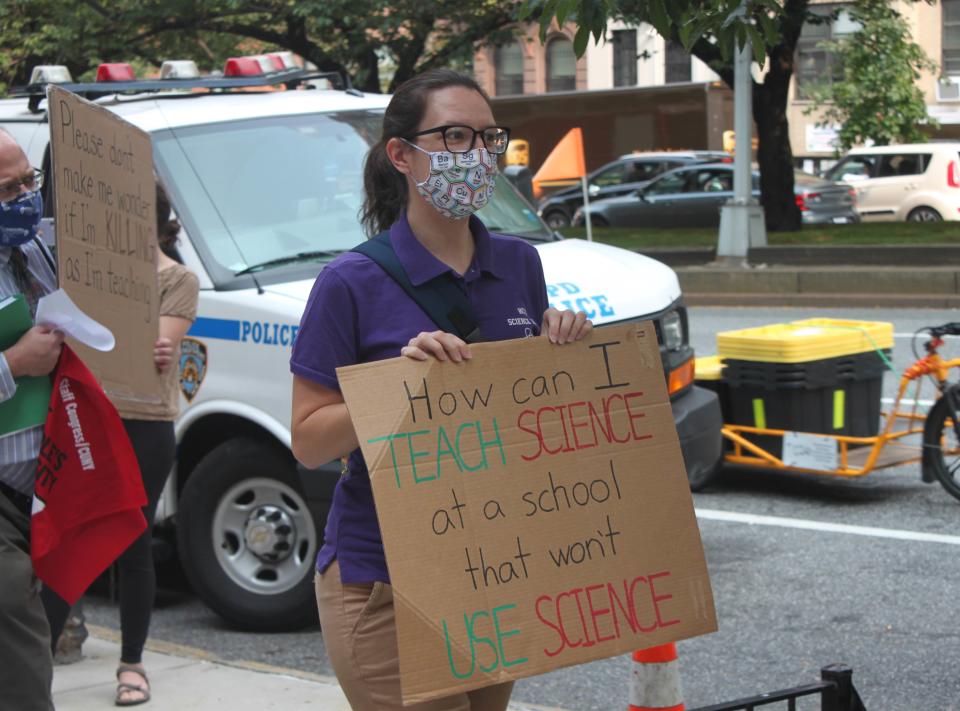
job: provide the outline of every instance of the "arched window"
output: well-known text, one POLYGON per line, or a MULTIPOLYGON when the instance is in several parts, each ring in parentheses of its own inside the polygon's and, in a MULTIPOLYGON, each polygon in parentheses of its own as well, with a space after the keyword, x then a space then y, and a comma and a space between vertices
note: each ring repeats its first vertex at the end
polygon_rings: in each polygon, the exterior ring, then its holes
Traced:
POLYGON ((524 59, 523 48, 519 41, 514 41, 508 44, 497 47, 494 54, 495 75, 496 79, 495 84, 496 95, 523 94, 523 69, 524 59))
POLYGON ((571 91, 576 89, 576 60, 573 48, 573 43, 565 37, 558 37, 549 41, 546 53, 547 75, 547 91, 571 91))

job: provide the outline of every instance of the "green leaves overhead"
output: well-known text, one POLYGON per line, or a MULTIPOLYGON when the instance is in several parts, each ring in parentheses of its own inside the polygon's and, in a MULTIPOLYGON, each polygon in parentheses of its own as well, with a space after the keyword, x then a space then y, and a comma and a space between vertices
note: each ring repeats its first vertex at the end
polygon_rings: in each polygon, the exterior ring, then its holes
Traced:
POLYGON ((554 21, 560 25, 572 20, 579 26, 574 48, 578 56, 582 56, 591 35, 598 44, 603 39, 608 21, 621 20, 635 24, 642 22, 650 23, 663 37, 676 37, 688 52, 700 39, 705 39, 721 48, 725 59, 731 59, 735 47, 742 47, 748 39, 752 44, 757 61, 762 63, 768 47, 779 43, 778 21, 783 9, 779 0, 527 0, 521 11, 521 20, 534 19, 539 20, 541 41, 545 38, 554 21))
POLYGON ((356 85, 368 91, 389 90, 419 71, 438 66, 469 67, 476 49, 488 43, 501 43, 514 36, 522 0, 241 0, 1 0, 0 5, 0 84, 24 84, 33 64, 66 64, 78 79, 102 61, 131 61, 147 68, 169 58, 194 59, 205 70, 221 68, 228 56, 283 50, 293 51, 325 71, 337 71, 351 75, 356 85))
POLYGON ((879 145, 907 142, 922 142, 926 140, 925 128, 937 125, 928 115, 925 97, 916 82, 924 72, 936 72, 937 66, 911 38, 907 21, 888 3, 872 0, 856 0, 847 7, 850 21, 859 27, 853 33, 835 41, 821 43, 821 48, 829 52, 836 71, 833 77, 806 89, 815 104, 807 113, 820 112, 821 124, 838 124, 839 148, 846 149, 870 140, 879 145))

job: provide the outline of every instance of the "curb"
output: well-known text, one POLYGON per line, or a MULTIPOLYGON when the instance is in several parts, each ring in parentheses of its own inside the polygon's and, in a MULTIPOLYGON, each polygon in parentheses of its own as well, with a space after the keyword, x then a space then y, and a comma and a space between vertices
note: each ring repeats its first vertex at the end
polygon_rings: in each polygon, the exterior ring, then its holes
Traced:
POLYGON ((820 294, 814 293, 798 294, 740 293, 733 292, 723 293, 701 293, 684 291, 684 299, 686 306, 775 307, 807 307, 914 308, 948 309, 960 307, 960 295, 915 294, 915 295, 863 293, 839 294, 820 294))
POLYGON ((849 306, 939 308, 953 308, 960 305, 960 266, 900 267, 868 267, 858 266, 840 267, 833 265, 791 267, 743 264, 736 266, 717 262, 704 266, 676 267, 675 271, 687 303, 699 305, 849 306))
MULTIPOLYGON (((960 245, 923 245, 911 246, 889 245, 859 245, 855 246, 839 245, 781 245, 750 248, 746 260, 752 264, 810 267, 814 266, 831 267, 843 266, 866 267, 934 267, 946 264, 960 264, 960 245)), ((659 247, 637 248, 634 251, 667 264, 672 267, 707 266, 716 259, 715 246, 702 247, 659 247)))

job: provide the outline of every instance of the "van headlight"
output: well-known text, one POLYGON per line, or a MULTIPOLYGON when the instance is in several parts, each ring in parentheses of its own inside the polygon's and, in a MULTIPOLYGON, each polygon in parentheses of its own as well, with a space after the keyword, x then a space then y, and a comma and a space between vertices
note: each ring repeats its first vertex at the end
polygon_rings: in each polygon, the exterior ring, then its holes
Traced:
POLYGON ((669 350, 678 350, 683 346, 684 342, 683 322, 680 313, 675 310, 664 315, 660 320, 663 345, 669 350))

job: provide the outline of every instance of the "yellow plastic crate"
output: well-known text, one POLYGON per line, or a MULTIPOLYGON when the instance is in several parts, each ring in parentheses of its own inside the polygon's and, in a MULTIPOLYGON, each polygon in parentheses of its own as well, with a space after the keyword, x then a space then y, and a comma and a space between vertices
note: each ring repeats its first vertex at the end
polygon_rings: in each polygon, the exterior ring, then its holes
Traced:
POLYGON ((717 333, 718 357, 751 361, 781 363, 798 363, 893 348, 893 324, 888 322, 863 321, 823 318, 815 318, 792 322, 717 333))
POLYGON ((722 377, 723 364, 720 355, 696 357, 695 361, 695 381, 720 381, 722 377))

